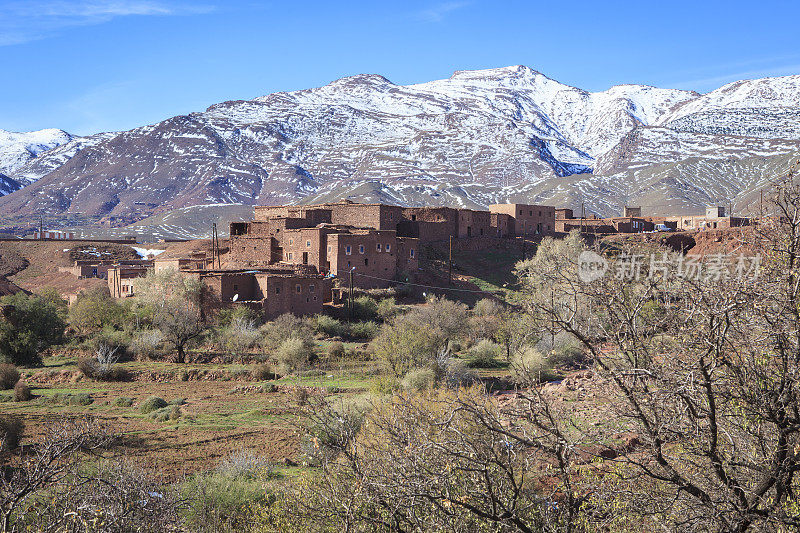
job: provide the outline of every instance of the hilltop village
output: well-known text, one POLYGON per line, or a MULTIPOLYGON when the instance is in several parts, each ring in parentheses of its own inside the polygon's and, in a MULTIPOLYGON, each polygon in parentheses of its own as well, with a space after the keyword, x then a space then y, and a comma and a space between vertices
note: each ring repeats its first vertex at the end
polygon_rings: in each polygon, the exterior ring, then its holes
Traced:
POLYGON ((286 313, 304 315, 320 313, 325 302, 339 303, 348 288, 376 289, 413 281, 419 269, 420 245, 437 242, 468 241, 473 250, 491 249, 507 238, 535 242, 546 236, 562 236, 574 230, 589 234, 640 233, 658 231, 717 229, 748 225, 750 219, 727 216, 723 207, 709 207, 703 215, 655 217, 643 216, 640 208, 626 207, 620 217, 575 216, 572 209, 557 209, 551 206, 512 203, 491 205, 487 211, 446 207, 405 207, 382 204, 365 204, 343 201, 316 205, 255 207, 253 221, 231 223, 226 251, 221 253, 218 239, 213 240, 211 251, 169 252, 138 260, 76 260, 72 266, 60 268, 78 277, 107 279, 111 295, 116 298, 133 297, 136 278, 146 275, 149 270, 173 269, 202 281, 223 304, 247 305, 262 312, 267 319, 286 313))

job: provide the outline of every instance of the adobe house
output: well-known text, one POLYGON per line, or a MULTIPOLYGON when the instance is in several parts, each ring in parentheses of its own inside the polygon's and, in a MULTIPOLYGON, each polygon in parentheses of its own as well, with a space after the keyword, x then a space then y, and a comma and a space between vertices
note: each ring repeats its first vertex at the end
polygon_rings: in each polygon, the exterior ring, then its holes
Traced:
POLYGON ((113 298, 122 298, 134 296, 134 279, 146 276, 147 272, 149 271, 150 267, 146 265, 128 265, 118 264, 107 269, 107 280, 110 293, 113 298))
POLYGON ((503 213, 490 213, 490 230, 491 235, 500 238, 513 237, 515 234, 514 218, 510 215, 503 213))
POLYGON ((114 261, 92 260, 75 260, 72 266, 66 267, 58 267, 59 272, 63 272, 71 274, 80 279, 91 278, 108 279, 108 270, 118 265, 133 266, 143 266, 148 267, 152 266, 152 260, 136 260, 114 261))
POLYGON ((552 234, 555 230, 555 207, 551 206, 544 206, 510 203, 512 204, 493 204, 489 206, 489 211, 493 213, 499 213, 506 214, 514 218, 516 235, 543 235, 552 234))
POLYGON ((162 253, 153 260, 154 269, 157 272, 168 269, 172 269, 178 271, 194 269, 204 269, 212 266, 212 259, 203 251, 195 251, 187 254, 185 253, 174 255, 169 252, 162 253))
POLYGON ((458 237, 463 238, 490 236, 490 212, 486 211, 481 211, 466 209, 458 209, 458 237))
POLYGON ((694 230, 717 229, 746 226, 750 225, 750 218, 727 216, 724 206, 707 206, 705 210, 705 215, 687 216, 678 216, 666 217, 666 220, 675 224, 678 230, 694 230))
POLYGON ((353 230, 328 235, 326 248, 328 272, 331 276, 337 276, 344 282, 349 282, 349 272, 354 271, 353 285, 362 288, 386 288, 399 274, 416 272, 418 268, 418 239, 397 237, 395 231, 366 231, 353 230))
POLYGON ((323 276, 284 266, 255 270, 198 270, 186 271, 184 275, 197 278, 215 294, 217 299, 224 305, 243 305, 262 311, 269 320, 286 313, 301 315, 311 315, 323 312, 323 302, 331 300, 331 281, 323 276))

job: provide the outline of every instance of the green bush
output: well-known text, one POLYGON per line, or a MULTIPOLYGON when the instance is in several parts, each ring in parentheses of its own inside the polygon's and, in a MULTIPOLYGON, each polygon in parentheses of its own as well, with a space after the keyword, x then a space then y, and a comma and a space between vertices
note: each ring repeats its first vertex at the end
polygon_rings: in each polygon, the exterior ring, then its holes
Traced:
POLYGON ((382 327, 380 333, 372 344, 375 355, 395 377, 400 378, 412 369, 430 366, 445 345, 446 341, 442 331, 423 323, 408 319, 406 315, 397 318, 382 327))
POLYGON ((0 305, 4 306, 2 317, 0 317, 0 362, 29 366, 41 366, 41 352, 53 344, 62 342, 65 325, 56 308, 52 303, 38 297, 20 292, 16 294, 0 298, 0 305))
POLYGON ((368 296, 362 295, 353 300, 352 318, 355 320, 368 321, 375 320, 378 316, 378 302, 373 298, 368 296))
POLYGON ((478 301, 473 308, 473 314, 477 316, 497 316, 503 313, 503 306, 495 300, 486 298, 478 301))
POLYGON ((403 379, 401 383, 403 387, 408 390, 420 391, 428 389, 433 387, 436 381, 435 371, 428 368, 420 368, 409 371, 403 379))
POLYGON ((496 368, 504 365, 497 359, 503 354, 503 347, 487 339, 483 339, 468 350, 466 355, 469 359, 469 366, 472 368, 496 368))
POLYGON ((127 397, 119 397, 114 401, 112 405, 116 407, 130 407, 134 404, 134 399, 127 397))
POLYGON ((345 347, 342 342, 332 342, 328 348, 327 353, 330 358, 335 360, 344 358, 347 352, 345 347))
POLYGON ((288 374, 303 368, 309 363, 314 354, 312 345, 308 342, 300 338, 288 338, 283 342, 275 353, 275 357, 283 374, 288 374))
POLYGON ((388 321, 396 316, 400 312, 400 308, 396 304, 395 298, 386 298, 379 300, 376 312, 378 317, 384 322, 388 321))
POLYGON ((149 413, 148 417, 155 421, 162 422, 178 420, 181 416, 181 411, 179 405, 170 405, 162 408, 157 409, 149 413))
POLYGON ((108 287, 104 286, 80 292, 76 300, 69 308, 68 316, 69 324, 77 331, 83 334, 88 334, 105 329, 121 329, 126 323, 126 309, 111 297, 108 287))
POLYGON ((264 488, 264 484, 271 472, 267 462, 246 452, 239 452, 224 459, 216 469, 195 475, 182 484, 180 490, 188 502, 189 507, 185 515, 188 526, 194 531, 206 532, 229 531, 243 531, 252 526, 253 514, 252 510, 254 506, 266 502, 268 495, 264 488))
POLYGON ((369 390, 372 395, 379 396, 389 395, 400 389, 401 385, 397 379, 391 376, 381 376, 371 382, 369 390))
POLYGON ((15 402, 19 402, 28 401, 32 398, 31 389, 26 383, 22 381, 18 381, 14 387, 14 391, 13 396, 15 402))
POLYGON ((513 373, 517 381, 521 383, 550 381, 556 377, 553 371, 553 365, 548 356, 544 354, 539 350, 533 347, 524 347, 515 357, 512 366, 513 373))
POLYGON ((263 338, 264 348, 269 351, 277 350, 285 341, 291 338, 301 339, 306 344, 312 345, 314 341, 314 331, 309 322, 293 315, 288 313, 278 317, 273 321, 265 324, 260 328, 263 338))
POLYGON ((78 393, 80 394, 68 395, 67 403, 70 405, 86 406, 92 404, 94 400, 89 394, 83 393, 78 393))
POLYGON ((5 390, 12 389, 20 379, 20 374, 17 368, 13 364, 0 364, 0 389, 5 390))
POLYGON ((363 321, 351 324, 349 330, 349 337, 355 340, 360 340, 364 341, 373 339, 378 335, 380 328, 376 322, 368 321, 363 321))
POLYGON ((262 363, 260 364, 254 365, 251 371, 251 374, 254 380, 259 381, 264 381, 274 379, 277 377, 271 365, 267 363, 262 363))
POLYGON ((328 337, 346 337, 348 333, 348 329, 347 324, 341 322, 341 321, 327 315, 318 315, 315 317, 316 331, 328 337))
POLYGON ((153 396, 147 399, 139 405, 139 411, 143 414, 148 414, 157 410, 164 408, 168 406, 168 402, 162 398, 153 396))
POLYGON ((24 425, 21 420, 15 417, 6 415, 2 415, 0 418, 0 448, 4 451, 13 450, 17 448, 22 437, 24 429, 24 425))

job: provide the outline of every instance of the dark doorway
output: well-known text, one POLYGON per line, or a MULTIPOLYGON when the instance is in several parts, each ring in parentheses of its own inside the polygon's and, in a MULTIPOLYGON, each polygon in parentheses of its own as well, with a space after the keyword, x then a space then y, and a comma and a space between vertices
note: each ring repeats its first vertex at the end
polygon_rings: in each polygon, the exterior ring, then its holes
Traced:
POLYGON ((302 260, 303 264, 308 264, 308 252, 303 252, 303 255, 302 260))

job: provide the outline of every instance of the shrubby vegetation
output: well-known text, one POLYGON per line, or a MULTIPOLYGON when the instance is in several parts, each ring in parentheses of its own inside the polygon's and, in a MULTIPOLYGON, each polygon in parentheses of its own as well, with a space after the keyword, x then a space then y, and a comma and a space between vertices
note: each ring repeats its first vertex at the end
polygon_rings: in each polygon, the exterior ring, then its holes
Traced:
POLYGON ((0 304, 2 311, 2 317, 0 321, 0 360, 6 363, 29 366, 36 366, 41 364, 41 352, 52 345, 62 342, 65 324, 61 317, 57 308, 54 304, 35 295, 28 295, 21 292, 0 298, 0 304))

